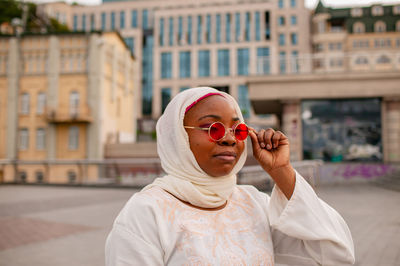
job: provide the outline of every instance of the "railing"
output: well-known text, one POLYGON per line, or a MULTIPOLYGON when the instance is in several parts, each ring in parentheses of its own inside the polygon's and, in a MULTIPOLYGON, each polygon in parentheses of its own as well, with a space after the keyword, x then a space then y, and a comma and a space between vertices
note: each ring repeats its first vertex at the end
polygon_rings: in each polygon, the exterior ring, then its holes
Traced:
POLYGON ((270 56, 261 57, 257 59, 257 75, 282 74, 302 74, 325 73, 357 72, 378 71, 396 71, 400 70, 400 52, 394 52, 380 51, 378 52, 368 52, 346 53, 339 52, 292 55, 272 57, 270 56), (276 68, 277 73, 273 73, 273 65, 280 66, 276 68))
MULTIPOLYGON (((50 183, 80 185, 113 186, 127 186, 140 188, 150 183, 156 178, 164 175, 159 158, 136 158, 134 159, 116 159, 94 160, 39 160, 35 161, 17 160, 0 160, 0 174, 3 178, 3 182, 10 183, 50 183), (90 177, 90 168, 95 169, 95 176, 90 177)), ((271 190, 273 182, 266 172, 259 166, 246 166, 238 173, 238 183, 253 185, 262 190, 271 190)), ((311 185, 315 189, 317 189, 320 177, 320 168, 322 165, 322 161, 314 160, 312 161, 301 161, 291 163, 294 167, 311 185)))

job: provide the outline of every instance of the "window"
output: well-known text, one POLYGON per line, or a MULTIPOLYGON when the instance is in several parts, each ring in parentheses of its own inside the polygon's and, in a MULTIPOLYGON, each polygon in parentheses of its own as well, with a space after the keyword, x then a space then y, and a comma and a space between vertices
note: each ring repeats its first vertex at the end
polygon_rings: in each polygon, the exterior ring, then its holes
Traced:
POLYGON ((261 48, 257 48, 257 69, 258 69, 257 73, 262 74, 269 74, 270 72, 270 52, 268 47, 259 47, 261 48))
POLYGON ((46 94, 44 92, 40 92, 39 94, 38 92, 37 99, 37 114, 43 114, 46 106, 46 94))
POLYGON ((128 38, 124 38, 126 44, 129 48, 129 49, 133 55, 135 54, 134 49, 134 37, 126 37, 128 38))
POLYGON ((385 32, 386 30, 386 26, 385 22, 381 21, 377 21, 374 25, 374 31, 377 32, 385 32))
POLYGON ((133 28, 137 28, 137 10, 132 10, 131 13, 131 27, 133 28))
POLYGON ((368 64, 368 58, 364 56, 359 56, 361 57, 357 57, 355 61, 355 64, 359 65, 363 65, 368 64))
POLYGON ((163 114, 167 106, 171 99, 171 88, 162 88, 161 91, 161 96, 162 108, 162 112, 163 114))
POLYGON ((44 181, 44 175, 42 171, 36 171, 35 174, 36 180, 39 184, 40 183, 44 181))
POLYGON ((23 93, 21 96, 21 107, 20 112, 25 115, 29 114, 30 110, 30 97, 29 93, 23 93))
POLYGON ((115 30, 115 12, 111 12, 111 19, 110 17, 111 21, 111 30, 115 30))
POLYGON ((69 111, 71 116, 75 116, 78 115, 79 111, 79 93, 75 91, 71 91, 69 97, 69 111))
POLYGON ((19 150, 27 150, 29 147, 29 132, 27 128, 23 128, 19 130, 19 150))
POLYGON ((144 29, 148 29, 149 24, 148 23, 148 10, 146 9, 145 8, 142 12, 142 28, 144 29))
POLYGON ((222 15, 218 14, 216 16, 216 42, 219 43, 221 42, 221 16, 222 15))
POLYGON ((164 18, 160 18, 160 23, 159 28, 160 26, 160 31, 159 42, 160 46, 164 46, 164 18))
POLYGON ((82 31, 86 31, 86 16, 84 13, 82 16, 82 31))
POLYGON ((218 51, 217 57, 218 63, 218 76, 229 76, 230 71, 229 69, 230 63, 229 50, 227 49, 221 49, 219 50, 218 51))
POLYGON ((279 54, 279 69, 281 74, 286 73, 286 53, 282 51, 279 54))
POLYGON ((230 14, 226 14, 226 28, 225 26, 226 32, 225 31, 226 42, 228 42, 228 44, 231 40, 231 16, 230 14))
POLYGON ((284 1, 282 0, 278 0, 278 6, 280 9, 284 8, 284 1))
POLYGON ((190 15, 187 19, 187 27, 188 25, 187 32, 187 43, 190 44, 192 43, 192 18, 190 15))
POLYGON ((96 15, 92 14, 90 16, 90 30, 93 31, 95 30, 95 16, 96 15))
POLYGON ((377 60, 376 62, 379 64, 387 64, 391 62, 390 58, 386 55, 381 55, 377 60))
POLYGON ((77 31, 78 29, 78 17, 79 16, 75 15, 73 17, 73 31, 77 31))
POLYGON ((72 170, 71 170, 67 172, 68 181, 71 183, 75 182, 77 178, 76 172, 72 170))
POLYGON ((246 21, 245 28, 245 39, 246 41, 250 41, 250 22, 251 24, 250 14, 248 11, 245 16, 245 23, 246 21))
POLYGON ((291 25, 297 25, 297 16, 293 15, 291 17, 291 25))
POLYGON ((236 42, 242 41, 241 40, 241 28, 240 17, 240 13, 236 13, 235 16, 235 37, 236 42))
POLYGON ((283 16, 279 16, 278 19, 278 25, 280 26, 284 26, 285 24, 285 17, 283 16))
POLYGON ((238 75, 248 75, 249 73, 248 68, 249 70, 249 49, 247 48, 241 48, 237 50, 237 67, 238 75))
POLYGON ((24 183, 25 182, 27 181, 27 173, 24 171, 20 171, 19 173, 18 171, 19 180, 24 183))
POLYGON ((68 146, 69 150, 77 150, 79 146, 79 127, 77 126, 71 126, 69 127, 69 131, 68 146))
POLYGON ((256 41, 260 41, 261 39, 261 29, 260 16, 260 12, 256 12, 255 15, 255 37, 256 41))
POLYGON ((317 25, 318 27, 318 33, 323 33, 325 32, 325 28, 326 26, 324 21, 319 21, 317 25))
POLYGON ((189 78, 191 75, 191 55, 189 51, 184 51, 186 52, 180 52, 179 55, 179 67, 180 69, 179 74, 180 78, 189 78))
POLYGON ((202 17, 200 14, 197 18, 197 43, 200 44, 202 43, 202 17))
POLYGON ((363 11, 362 8, 352 8, 351 11, 351 15, 354 17, 361 17, 363 15, 363 11))
POLYGON ((167 79, 172 78, 172 53, 170 52, 165 52, 161 54, 161 78, 163 79, 167 79))
POLYGON ((383 7, 381 6, 373 6, 372 9, 372 15, 377 16, 383 16, 384 12, 383 7))
POLYGON ((400 5, 397 5, 393 7, 393 14, 398 14, 396 15, 400 14, 400 5))
POLYGON ((296 36, 299 36, 295 33, 291 33, 290 37, 291 35, 291 44, 293 45, 297 45, 298 43, 298 37, 296 36))
POLYGON ((399 32, 400 32, 400 21, 399 19, 396 23, 396 31, 399 32))
POLYGON ((41 128, 38 128, 36 131, 36 149, 39 150, 44 150, 45 148, 45 141, 46 137, 45 134, 45 129, 41 128))
POLYGON ((169 20, 169 45, 172 46, 174 45, 174 21, 173 17, 170 17, 169 20))
POLYGON ((365 33, 365 24, 361 22, 357 22, 353 24, 353 32, 356 33, 365 33))
POLYGON ((210 51, 206 50, 202 50, 198 52, 198 76, 201 77, 206 77, 210 76, 210 51))
POLYGON ((290 0, 290 3, 291 7, 296 7, 297 3, 296 4, 296 0, 290 0))
POLYGON ((206 20, 206 33, 207 43, 210 43, 211 41, 211 15, 207 15, 206 20))
POLYGON ((101 14, 101 30, 104 31, 106 30, 106 14, 107 13, 103 12, 101 14))
POLYGON ((120 29, 124 29, 125 27, 125 11, 120 11, 120 29))
POLYGON ((285 44, 285 35, 283 34, 279 34, 279 44, 280 46, 284 46, 285 44))
POLYGON ((181 44, 183 39, 183 18, 181 15, 178 19, 178 43, 181 44))
POLYGON ((250 116, 250 112, 251 106, 250 101, 248 95, 248 87, 245 85, 239 85, 238 90, 238 103, 244 118, 249 118, 250 116))
POLYGON ((298 73, 299 71, 299 59, 298 52, 296 51, 292 51, 290 60, 291 72, 294 73, 298 73))

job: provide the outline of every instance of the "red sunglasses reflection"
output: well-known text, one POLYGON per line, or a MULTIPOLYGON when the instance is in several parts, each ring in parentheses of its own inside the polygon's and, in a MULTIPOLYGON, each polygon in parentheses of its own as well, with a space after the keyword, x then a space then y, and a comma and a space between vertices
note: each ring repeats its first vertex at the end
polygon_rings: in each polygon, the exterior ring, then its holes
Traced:
POLYGON ((210 125, 210 126, 206 128, 202 127, 197 127, 185 126, 185 128, 194 129, 198 129, 208 131, 208 133, 211 139, 215 141, 218 141, 222 139, 226 136, 228 130, 232 130, 236 139, 240 141, 242 141, 246 139, 248 135, 249 129, 246 124, 242 123, 239 123, 230 128, 227 129, 223 123, 219 122, 215 122, 210 125))

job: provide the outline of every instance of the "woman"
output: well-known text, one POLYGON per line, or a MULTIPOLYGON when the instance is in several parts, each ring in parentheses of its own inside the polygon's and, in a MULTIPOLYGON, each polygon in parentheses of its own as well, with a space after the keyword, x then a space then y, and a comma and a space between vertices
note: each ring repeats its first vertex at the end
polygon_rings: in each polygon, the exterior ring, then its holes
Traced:
POLYGON ((289 140, 281 132, 270 129, 257 132, 246 127, 239 107, 231 96, 211 88, 203 87, 189 89, 177 95, 169 104, 157 124, 157 144, 162 166, 167 175, 158 179, 131 198, 117 217, 106 242, 106 265, 275 265, 349 265, 354 263, 354 249, 350 232, 346 224, 339 214, 316 196, 311 187, 291 166, 289 160, 289 140), (274 180, 276 184, 270 197, 251 186, 236 186, 236 174, 243 167, 246 157, 246 135, 250 136, 255 157, 263 168, 274 180))

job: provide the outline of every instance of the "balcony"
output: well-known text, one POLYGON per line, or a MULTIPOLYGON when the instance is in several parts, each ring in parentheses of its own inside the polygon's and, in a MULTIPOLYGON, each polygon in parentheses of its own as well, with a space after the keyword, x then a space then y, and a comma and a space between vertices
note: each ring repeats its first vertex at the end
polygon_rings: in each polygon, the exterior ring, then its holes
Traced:
POLYGON ((57 108, 59 109, 48 110, 46 113, 46 117, 48 122, 51 123, 91 123, 93 119, 90 113, 88 108, 71 108, 73 109, 65 108, 57 108))

